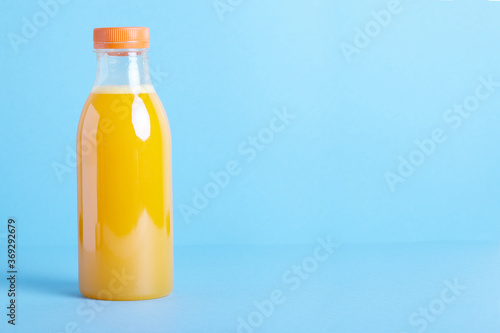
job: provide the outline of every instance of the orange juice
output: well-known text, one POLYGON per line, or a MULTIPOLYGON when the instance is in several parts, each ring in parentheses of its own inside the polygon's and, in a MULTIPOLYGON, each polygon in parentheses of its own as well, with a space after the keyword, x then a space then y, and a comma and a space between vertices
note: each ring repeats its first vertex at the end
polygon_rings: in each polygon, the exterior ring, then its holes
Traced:
MULTIPOLYGON (((80 290, 86 297, 108 300, 138 300, 162 297, 170 293, 173 288, 172 172, 171 153, 171 139, 168 121, 162 105, 147 76, 146 83, 128 82, 124 85, 95 85, 84 106, 78 127, 77 142, 78 172, 79 282, 80 290)), ((121 57, 118 61, 127 65, 132 62, 121 57)), ((111 63, 109 53, 103 58, 111 63)), ((135 76, 145 74, 137 72, 135 76)))

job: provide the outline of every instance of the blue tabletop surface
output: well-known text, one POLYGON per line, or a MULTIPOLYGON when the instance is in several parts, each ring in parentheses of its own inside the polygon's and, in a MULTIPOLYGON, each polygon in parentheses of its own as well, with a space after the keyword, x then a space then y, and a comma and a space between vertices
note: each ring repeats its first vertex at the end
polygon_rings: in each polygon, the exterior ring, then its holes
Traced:
POLYGON ((495 243, 439 243, 364 245, 341 244, 330 252, 321 250, 321 260, 314 259, 318 244, 295 246, 178 246, 175 253, 175 289, 169 296, 156 300, 124 302, 94 301, 84 297, 78 292, 77 252, 75 247, 24 248, 19 257, 17 316, 15 329, 6 323, 5 316, 0 325, 2 332, 169 332, 349 332, 498 332, 500 328, 500 267, 499 246, 495 243), (294 271, 294 265, 305 269, 294 271))

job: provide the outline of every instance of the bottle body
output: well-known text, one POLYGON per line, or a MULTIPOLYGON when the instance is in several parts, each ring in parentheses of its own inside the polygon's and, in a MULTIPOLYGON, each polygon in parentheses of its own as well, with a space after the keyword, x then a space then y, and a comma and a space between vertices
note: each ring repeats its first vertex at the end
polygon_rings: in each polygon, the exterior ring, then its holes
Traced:
MULTIPOLYGON (((96 84, 86 102, 79 123, 77 136, 79 255, 79 284, 81 293, 90 298, 110 300, 136 300, 156 298, 169 294, 173 288, 172 174, 171 151, 171 138, 168 120, 160 100, 148 80, 135 80, 141 73, 130 73, 137 71, 137 63, 143 63, 145 59, 118 59, 119 63, 128 63, 125 84, 96 84)), ((114 57, 125 57, 121 55, 106 54, 107 62, 112 62, 114 57)), ((106 77, 113 71, 108 67, 106 77)))

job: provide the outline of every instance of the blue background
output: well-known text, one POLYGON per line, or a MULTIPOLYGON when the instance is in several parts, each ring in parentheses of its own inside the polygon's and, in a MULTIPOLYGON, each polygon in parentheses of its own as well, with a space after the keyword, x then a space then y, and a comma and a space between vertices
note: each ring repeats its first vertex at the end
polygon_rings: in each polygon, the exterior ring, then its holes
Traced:
POLYGON ((43 9, 37 1, 3 1, 0 7, 0 52, 3 65, 0 122, 0 219, 14 216, 19 224, 20 291, 18 332, 38 331, 63 332, 66 321, 76 321, 82 331, 97 332, 145 330, 151 332, 209 332, 236 331, 237 318, 253 311, 252 301, 263 298, 280 285, 283 272, 313 253, 317 237, 331 236, 342 243, 340 252, 319 267, 312 277, 255 332, 418 332, 418 327, 409 325, 408 316, 440 295, 445 280, 459 278, 469 289, 425 330, 431 332, 497 332, 500 327, 498 187, 499 182, 500 86, 457 128, 443 118, 448 110, 474 94, 482 78, 500 82, 500 3, 485 1, 401 1, 399 12, 348 60, 342 51, 343 42, 355 46, 356 29, 364 29, 390 1, 330 1, 322 0, 232 1, 231 10, 219 16, 211 1, 68 1, 16 51, 9 39, 12 33, 22 36, 23 17, 30 21, 43 9), (174 179, 174 219, 176 254, 176 288, 172 295, 164 299, 146 302, 113 303, 88 324, 74 312, 85 299, 79 296, 77 285, 76 169, 66 163, 67 149, 74 149, 78 116, 95 79, 95 56, 92 52, 92 28, 109 26, 148 26, 151 30, 150 66, 158 74, 152 79, 170 120, 173 143, 174 179), (211 182, 210 172, 221 171, 231 159, 239 162, 243 171, 188 223, 180 211, 181 204, 192 205, 194 191, 211 182), (434 129, 442 129, 447 139, 392 191, 386 179, 386 172, 397 172, 401 157, 408 159, 420 141, 430 138, 434 129), (276 111, 285 108, 296 117, 250 163, 238 151, 238 145, 268 126, 276 111), (60 178, 54 170, 55 162, 69 167, 60 178))

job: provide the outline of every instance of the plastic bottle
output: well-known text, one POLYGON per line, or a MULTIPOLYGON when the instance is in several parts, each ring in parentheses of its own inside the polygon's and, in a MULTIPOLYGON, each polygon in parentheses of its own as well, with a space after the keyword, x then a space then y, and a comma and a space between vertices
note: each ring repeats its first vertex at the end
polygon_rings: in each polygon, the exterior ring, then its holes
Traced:
POLYGON ((94 30, 94 48, 97 55, 97 76, 91 92, 83 108, 77 134, 79 258, 79 287, 82 294, 91 298, 107 300, 142 300, 165 296, 173 290, 173 259, 171 138, 168 120, 161 102, 152 85, 148 67, 149 29, 141 27, 99 28, 94 30))

